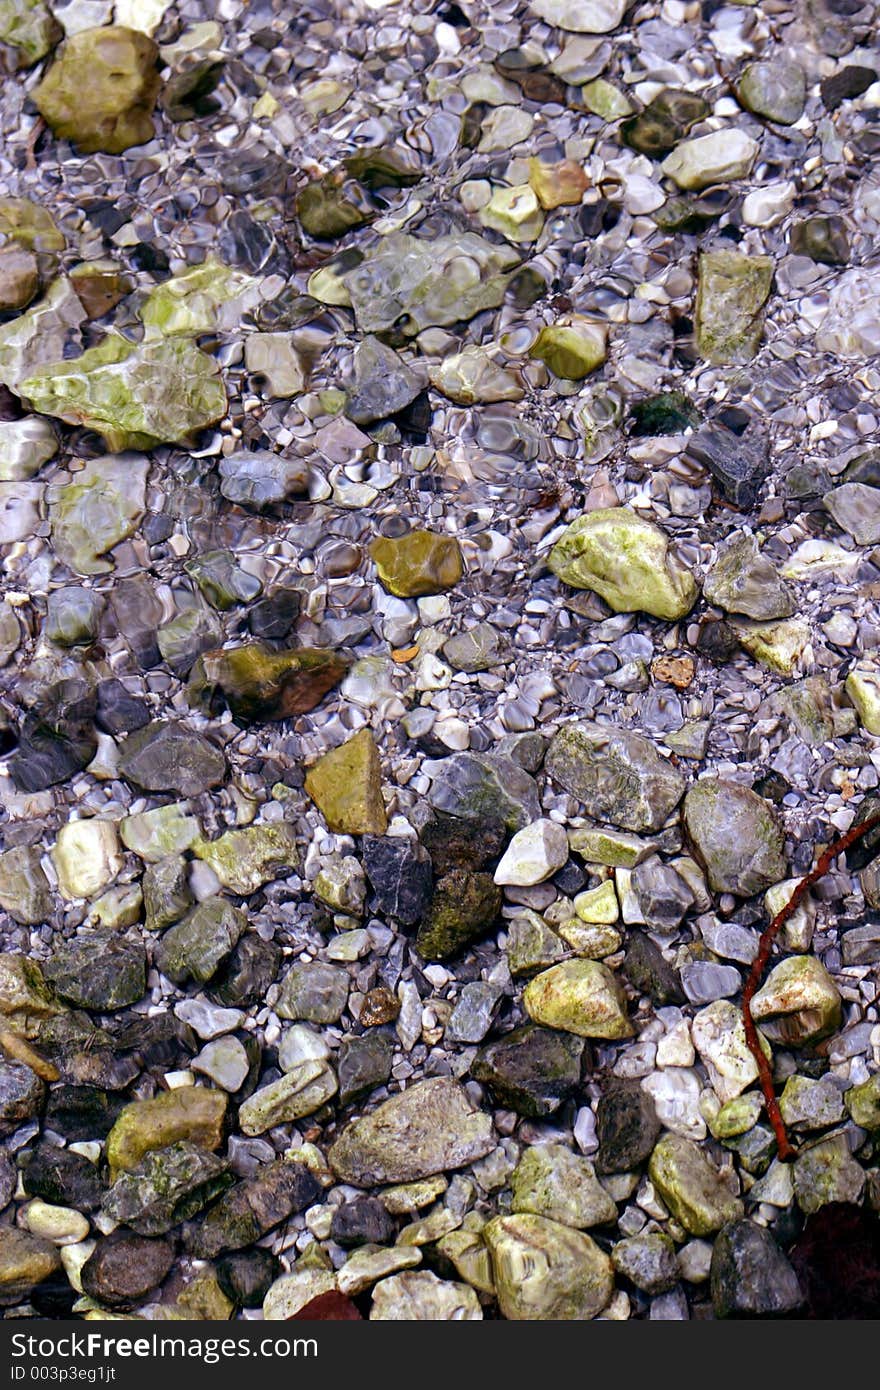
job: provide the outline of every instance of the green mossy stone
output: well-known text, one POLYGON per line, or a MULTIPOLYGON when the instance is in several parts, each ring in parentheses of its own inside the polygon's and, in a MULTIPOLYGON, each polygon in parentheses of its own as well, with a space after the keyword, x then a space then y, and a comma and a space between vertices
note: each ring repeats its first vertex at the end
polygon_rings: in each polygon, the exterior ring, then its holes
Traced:
POLYGON ((705 866, 710 886, 714 892, 729 892, 748 898, 768 888, 787 876, 788 867, 784 852, 784 836, 778 814, 772 805, 747 787, 714 776, 702 779, 689 789, 684 801, 684 823, 699 858, 705 866))
POLYGON ((306 648, 276 652, 258 640, 240 646, 205 652, 195 662, 188 687, 188 697, 191 703, 211 713, 226 704, 239 722, 286 719, 314 708, 327 693, 342 680, 349 663, 345 658, 331 651, 306 648))
POLYGON ((511 1211, 542 1216, 577 1229, 606 1225, 617 1220, 617 1205, 599 1181, 591 1162, 559 1144, 539 1144, 526 1149, 511 1177, 512 1200, 511 1211))
POLYGON ((875 1073, 865 1082, 852 1087, 845 1093, 845 1104, 854 1123, 872 1133, 880 1131, 880 1073, 875 1073))
POLYGON ((572 318, 542 328, 529 351, 529 356, 543 362, 555 376, 569 380, 582 380, 606 360, 607 325, 581 318, 572 318))
POLYGON ((223 887, 240 896, 247 896, 254 893, 265 884, 285 875, 299 866, 299 854, 293 827, 284 823, 270 823, 229 830, 213 841, 201 839, 195 841, 192 847, 195 856, 210 865, 223 887))
MULTIPOLYGON (((613 725, 585 721, 563 726, 552 739, 545 761, 545 770, 550 778, 585 804, 591 815, 634 832, 659 830, 681 799, 686 785, 683 775, 658 753, 653 743, 639 734, 613 725)), ((628 856, 636 851, 618 846, 618 850, 628 856)))
POLYGON ((797 122, 803 114, 806 101, 807 81, 803 69, 781 56, 777 56, 771 61, 751 63, 744 69, 738 84, 737 94, 741 104, 754 113, 784 125, 791 125, 797 122))
POLYGON ((76 573, 85 576, 108 573, 114 568, 112 562, 104 557, 116 544, 132 535, 144 513, 148 465, 146 459, 132 455, 109 455, 91 460, 66 483, 49 492, 49 510, 53 542, 57 556, 76 573))
POLYGON ((393 595, 403 598, 421 597, 443 592, 454 587, 462 577, 463 561, 458 543, 453 537, 426 530, 415 530, 397 538, 379 537, 370 544, 370 554, 375 564, 380 582, 393 595))
POLYGON ((218 1150, 223 1142, 227 1100, 225 1092, 191 1086, 160 1093, 151 1099, 134 1101, 126 1105, 116 1120, 107 1137, 106 1154, 112 1182, 123 1172, 133 1170, 147 1153, 184 1141, 212 1151, 218 1150))
POLYGON ((679 1135, 668 1133, 661 1137, 651 1155, 648 1172, 658 1194, 675 1218, 692 1236, 705 1237, 719 1230, 728 1222, 742 1216, 742 1203, 732 1192, 704 1152, 695 1142, 679 1135))
POLYGON ((698 283, 695 317, 695 339, 698 353, 713 365, 740 364, 750 361, 758 351, 763 333, 765 307, 771 291, 775 267, 771 256, 747 256, 733 249, 701 252, 698 264, 698 283))
POLYGON ((660 527, 627 507, 600 509, 584 514, 571 524, 551 549, 548 561, 550 567, 566 585, 597 592, 616 612, 644 612, 674 622, 685 616, 693 606, 698 592, 694 577, 670 551, 669 538, 660 527))
POLYGON ((381 785, 381 766, 378 749, 371 729, 364 727, 340 746, 322 755, 309 769, 305 778, 305 789, 323 816, 330 830, 338 834, 358 834, 385 835, 387 820, 381 785))
POLYGON ((162 282, 150 291, 140 308, 139 315, 150 335, 165 337, 178 334, 194 336, 210 332, 218 327, 218 316, 224 306, 258 284, 255 279, 209 256, 205 261, 162 282))
POLYGON ((312 1114, 318 1110, 336 1095, 338 1088, 337 1078, 330 1066, 323 1060, 311 1059, 286 1072, 282 1077, 257 1091, 242 1104, 239 1111, 239 1124, 244 1135, 256 1136, 280 1124, 294 1121, 312 1114))
POLYGON ((540 1215, 519 1214, 495 1217, 484 1227, 483 1238, 490 1251, 499 1307, 507 1320, 588 1320, 598 1316, 612 1295, 614 1282, 611 1260, 589 1236, 540 1215))
POLYGON ((257 578, 241 568, 230 551, 217 550, 206 552, 185 564, 184 569, 195 581, 204 597, 211 606, 223 612, 254 601, 262 591, 262 584, 257 578))
POLYGON ((157 969, 178 985, 185 984, 191 979, 202 985, 210 981, 228 957, 247 926, 246 916, 226 900, 215 897, 202 900, 184 918, 165 933, 155 950, 154 961, 157 969))
POLYGON ((495 884, 491 874, 454 869, 437 881, 433 897, 422 922, 416 940, 416 950, 427 960, 445 960, 455 955, 468 944, 491 929, 498 921, 503 901, 503 891, 495 884))
POLYGON ((19 50, 21 66, 32 66, 52 50, 62 36, 63 31, 44 0, 0 0, 0 41, 19 50))
POLYGON ((107 1215, 145 1236, 162 1235, 200 1211, 235 1182, 227 1162, 190 1140, 181 1140, 165 1147, 151 1149, 133 1166, 119 1175, 103 1199, 102 1206, 107 1215))
POLYGON ((120 26, 83 29, 68 37, 42 81, 31 93, 37 107, 56 137, 72 141, 81 153, 106 152, 114 155, 152 140, 155 132, 152 114, 159 91, 158 48, 146 34, 120 26))
POLYGON ((617 1040, 633 1036, 634 1030, 627 1015, 625 995, 621 983, 609 968, 597 960, 575 959, 562 962, 534 977, 526 986, 523 996, 523 1004, 530 1018, 543 1027, 570 1032, 580 1037, 617 1040))
POLYGON ((2 953, 0 957, 0 1013, 12 1031, 26 1038, 36 1038, 43 1021, 65 1012, 63 1006, 57 1002, 46 982, 39 964, 18 953, 2 953))
POLYGON ((754 996, 751 1007, 754 1019, 760 1023, 762 1032, 772 1041, 795 1047, 807 1046, 822 1040, 840 1028, 843 1001, 837 988, 823 964, 815 956, 799 955, 789 957, 773 968, 761 988, 754 996))

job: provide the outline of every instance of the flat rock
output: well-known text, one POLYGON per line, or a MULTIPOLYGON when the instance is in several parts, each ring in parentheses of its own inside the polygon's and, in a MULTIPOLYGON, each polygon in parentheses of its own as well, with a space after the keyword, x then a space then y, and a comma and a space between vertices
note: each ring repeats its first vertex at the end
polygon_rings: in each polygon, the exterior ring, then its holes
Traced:
POLYGON ((527 1025, 511 1032, 481 1049, 471 1066, 471 1076, 489 1087, 498 1104, 531 1118, 540 1118, 554 1113, 574 1092, 580 1082, 584 1041, 568 1033, 527 1025))
POLYGON ((120 771, 125 778, 144 790, 173 792, 184 797, 192 797, 221 784, 226 772, 226 760, 218 748, 206 738, 183 725, 170 721, 155 721, 129 735, 123 746, 119 762, 120 771))
POLYGON ((635 832, 659 829, 680 801, 686 786, 685 779, 669 762, 661 757, 652 743, 640 734, 610 725, 585 721, 564 726, 553 738, 545 760, 545 769, 553 780, 583 803, 591 816, 635 832))
POLYGON ((381 764, 374 736, 369 728, 363 728, 341 745, 326 752, 306 772, 305 787, 332 831, 339 834, 365 834, 382 836, 385 832, 387 820, 381 785, 381 764))
POLYGON ((690 788, 684 800, 684 820, 687 832, 706 871, 710 886, 714 892, 730 892, 746 897, 754 895, 787 876, 788 867, 784 853, 784 837, 777 813, 771 804, 746 787, 717 777, 706 777, 690 788))

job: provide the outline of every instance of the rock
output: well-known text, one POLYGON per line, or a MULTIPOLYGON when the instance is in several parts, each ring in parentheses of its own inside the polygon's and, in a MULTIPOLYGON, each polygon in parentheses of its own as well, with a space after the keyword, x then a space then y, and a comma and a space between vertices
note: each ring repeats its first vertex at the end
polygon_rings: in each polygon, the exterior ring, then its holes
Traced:
POLYGON ((83 154, 103 150, 114 155, 152 140, 154 133, 152 113, 161 83, 157 69, 158 49, 147 35, 121 26, 90 28, 69 35, 43 80, 32 93, 40 113, 58 138, 71 140, 83 154))
POLYGON ((714 892, 729 892, 748 897, 760 892, 786 876, 787 872, 782 831, 776 812, 770 804, 746 787, 715 777, 702 779, 688 790, 684 803, 684 820, 688 835, 706 872, 710 886, 714 892))
POLYGON ((550 25, 578 33, 599 34, 605 33, 615 28, 620 24, 627 6, 625 0, 529 0, 529 10, 550 25))
POLYGON ((4 0, 0 7, 0 40, 18 50, 20 66, 31 67, 53 49, 62 34, 61 27, 43 0, 4 0))
POLYGON ((773 1041, 796 1047, 806 1046, 825 1038, 840 1027, 842 1003, 838 990, 824 966, 815 956, 791 956, 773 968, 761 988, 752 999, 751 1010, 754 1019, 762 1023, 762 1032, 773 1041))
POLYGON ((494 837, 496 825, 501 824, 513 833, 540 817, 540 806, 535 780, 511 759, 501 754, 457 753, 441 761, 434 772, 428 800, 435 811, 468 823, 476 823, 478 835, 494 837))
POLYGON ((611 1252, 611 1260, 616 1274, 628 1280, 637 1288, 653 1296, 667 1292, 677 1284, 680 1276, 673 1243, 669 1236, 658 1232, 646 1232, 616 1242, 611 1252))
POLYGON ((672 179, 679 188, 688 191, 698 191, 716 184, 728 183, 748 176, 759 150, 757 142, 738 128, 726 128, 679 144, 674 151, 665 158, 661 166, 662 173, 672 179))
POLYGON ((803 1294, 794 1270, 768 1230, 747 1219, 738 1219, 721 1229, 714 1244, 710 1275, 713 1307, 717 1318, 776 1317, 793 1312, 803 1304, 803 1294))
POLYGON ((23 1123, 40 1113, 43 1107, 46 1091, 44 1083, 29 1066, 16 1062, 0 1060, 0 1136, 11 1134, 23 1123))
POLYGON ((89 646, 97 636, 104 604, 100 596, 89 591, 71 587, 53 591, 48 597, 44 634, 48 640, 64 647, 89 646))
POLYGON ((26 1208, 27 1227, 33 1235, 46 1239, 56 1246, 62 1246, 80 1243, 88 1238, 90 1231, 90 1224, 88 1218, 70 1208, 48 1204, 39 1199, 33 1199, 26 1208))
POLYGON ((623 143, 631 148, 655 158, 668 154, 684 137, 693 125, 705 117, 709 109, 706 102, 695 93, 665 88, 650 100, 642 112, 621 124, 619 137, 623 143))
POLYGON ((831 1203, 856 1203, 860 1201, 865 1182, 865 1171, 851 1155, 846 1134, 837 1134, 808 1149, 796 1158, 793 1165, 794 1196, 802 1211, 810 1214, 831 1203))
POLYGON ((212 994, 226 1005, 248 1008, 264 997, 269 987, 276 978, 281 959, 281 948, 273 941, 263 941, 255 932, 245 932, 237 942, 232 951, 211 981, 212 994))
POLYGON ((316 896, 334 910, 360 917, 364 912, 367 890, 365 875, 360 860, 351 855, 335 856, 328 860, 314 881, 313 890, 316 896))
POLYGON ((161 931, 179 921, 193 904, 194 900, 190 887, 187 862, 181 856, 173 855, 147 866, 142 882, 145 928, 150 931, 161 931))
POLYGON ((223 1126, 228 1100, 224 1093, 201 1087, 190 1086, 159 1093, 151 1099, 134 1101, 124 1107, 107 1137, 106 1153, 112 1182, 123 1172, 135 1168, 146 1153, 185 1141, 213 1151, 223 1143, 223 1126))
POLYGON ((144 1236, 163 1235, 204 1208, 235 1181, 226 1162, 193 1143, 181 1141, 166 1147, 150 1151, 131 1169, 121 1174, 103 1198, 102 1207, 109 1216, 144 1236))
POLYGON ((443 657, 455 670, 473 673, 492 669, 510 659, 511 651, 510 646, 505 636, 488 622, 482 622, 448 639, 442 649, 443 657))
POLYGON ((146 953, 142 943, 119 935, 117 930, 87 932, 58 947, 44 968, 45 976, 60 998, 74 1007, 109 1013, 141 1001, 145 994, 147 966, 146 953))
POLYGON ((649 1176, 662 1200, 679 1223, 692 1235, 705 1236, 719 1230, 726 1222, 736 1220, 742 1216, 742 1203, 733 1194, 718 1171, 695 1142, 681 1136, 667 1133, 657 1143, 650 1158, 649 1176))
POLYGON ((457 541, 451 537, 427 530, 413 530, 398 538, 379 537, 370 544, 370 555, 376 566, 379 581, 389 593, 402 598, 411 598, 437 594, 454 587, 462 577, 463 561, 457 541))
POLYGON ((313 1113, 334 1096, 338 1088, 337 1079, 332 1069, 324 1061, 306 1061, 280 1078, 257 1091, 242 1104, 239 1110, 239 1123, 243 1133, 251 1136, 261 1134, 277 1125, 293 1121, 313 1113))
POLYGON ((116 1309, 131 1309, 166 1278, 174 1259, 174 1246, 169 1242, 118 1231, 100 1240, 80 1271, 83 1292, 101 1304, 116 1309))
POLYGON ((240 1250, 250 1246, 289 1217, 313 1204, 320 1193, 319 1185, 303 1162, 279 1160, 261 1166, 253 1177, 246 1178, 224 1193, 186 1233, 185 1245, 197 1259, 212 1259, 225 1250, 240 1250))
POLYGON ((739 622, 732 624, 741 646, 769 669, 789 676, 794 673, 811 635, 809 624, 796 619, 790 622, 768 623, 763 624, 739 622))
POLYGON ((507 958, 511 976, 518 977, 528 975, 557 963, 565 953, 565 947, 559 936, 537 913, 528 910, 509 924, 507 935, 507 958))
POLYGON ((541 329, 529 350, 529 356, 543 362, 555 376, 568 380, 581 380, 605 362, 607 350, 607 328, 604 323, 596 322, 579 315, 569 315, 541 329))
POLYGON ((374 895, 375 908, 384 915, 394 918, 408 927, 421 920, 430 900, 433 881, 430 860, 418 843, 404 837, 380 838, 366 836, 362 845, 364 869, 374 895))
POLYGON ((8 313, 24 309, 35 296, 39 285, 39 273, 37 259, 32 253, 21 247, 13 245, 8 245, 0 249, 0 313, 8 313))
POLYGON ((489 930, 497 921, 501 910, 503 895, 489 874, 464 870, 452 870, 437 881, 431 901, 420 926, 416 941, 416 950, 427 960, 445 960, 455 955, 468 944, 489 930))
POLYGON ((449 1019, 445 1035, 449 1042, 471 1044, 481 1042, 489 1031, 503 996, 500 987, 486 982, 476 981, 465 985, 449 1019))
POLYGON ((335 1273, 323 1266, 311 1265, 301 1259, 290 1273, 281 1275, 268 1290, 263 1303, 263 1320, 272 1321, 290 1320, 304 1314, 314 1305, 321 1307, 321 1299, 327 1297, 338 1298, 335 1273))
POLYGON ((234 326, 240 321, 245 291, 253 290, 255 283, 252 278, 209 255, 203 262, 165 280, 151 289, 139 309, 139 316, 147 330, 147 336, 196 335, 234 326))
POLYGON ((124 845, 149 864, 157 864, 170 856, 181 854, 193 844, 199 834, 199 823, 195 817, 186 814, 183 803, 170 803, 145 812, 126 817, 120 824, 120 836, 124 845))
POLYGON ((752 63, 743 70, 737 89, 738 99, 749 111, 784 125, 794 125, 803 114, 806 100, 806 75, 801 68, 781 55, 776 55, 772 60, 752 63))
POLYGON ((365 834, 381 836, 385 833, 387 821, 381 786, 381 766, 378 750, 371 729, 364 727, 339 747, 329 750, 306 772, 305 787, 332 831, 341 834, 365 834))
MULTIPOLYGON (((337 1273, 337 1286, 341 1294, 351 1297, 363 1292, 378 1281, 420 1264, 422 1259, 421 1250, 399 1245, 395 1248, 385 1249, 378 1247, 364 1246, 352 1254, 337 1273)), ((395 1310, 395 1316, 400 1317, 400 1310, 395 1310)))
POLYGON ((193 668, 188 691, 189 701, 209 713, 226 703, 237 721, 246 722, 286 719, 314 708, 329 690, 339 683, 347 668, 347 662, 336 653, 305 648, 287 651, 274 651, 257 641, 238 646, 202 653, 193 668))
POLYGON ((344 411, 358 425, 370 424, 397 414, 413 401, 423 388, 423 380, 395 351, 373 336, 367 336, 357 346, 354 353, 355 384, 344 411))
POLYGON ((181 985, 192 979, 202 984, 210 981, 227 958, 248 924, 245 915, 226 900, 214 896, 199 902, 183 919, 164 934, 154 952, 155 967, 176 984, 181 985))
POLYGON ((408 1089, 385 1102, 367 1116, 350 1124, 329 1151, 328 1160, 340 1180, 358 1186, 408 1182, 452 1169, 463 1167, 490 1152, 496 1143, 491 1117, 474 1110, 464 1090, 449 1078, 437 1077, 411 1085, 408 1089))
POLYGON ((0 1014, 9 1021, 9 1026, 13 1032, 27 1038, 35 1037, 42 1021, 63 1012, 62 1006, 56 1002, 44 979, 40 966, 23 955, 3 952, 0 956, 0 1014))
POLYGON ((793 1074, 788 1080, 779 1099, 780 1111, 787 1128, 808 1132, 828 1128, 843 1119, 843 1097, 839 1090, 829 1078, 814 1079, 793 1074))
POLYGON ((854 666, 850 671, 845 682, 845 690, 857 713, 861 724, 871 734, 880 736, 880 674, 866 667, 854 666))
POLYGON ((625 977, 640 993, 647 994, 655 1005, 681 1004, 685 998, 678 971, 665 959, 659 947, 648 935, 639 931, 630 931, 622 971, 625 977))
POLYGON ((675 931, 695 901, 694 893, 689 885, 671 864, 664 863, 656 856, 649 856, 631 871, 630 886, 643 918, 649 930, 664 933, 675 931))
POLYGON ((573 1094, 581 1079, 581 1064, 584 1048, 582 1040, 567 1033, 526 1025, 481 1048, 471 1067, 472 1077, 489 1087, 498 1104, 532 1118, 540 1118, 553 1113, 573 1094))
POLYGON ((85 261, 71 269, 70 276, 71 283, 85 311, 87 318, 91 320, 103 318, 133 290, 133 282, 122 273, 116 263, 111 259, 103 260, 85 261))
POLYGON ((54 457, 58 449, 58 440, 55 430, 49 421, 34 417, 27 417, 17 420, 0 422, 0 481, 25 481, 35 476, 46 462, 54 457))
POLYGON ((0 1243, 0 1306, 14 1305, 28 1299, 35 1287, 52 1278, 61 1268, 61 1258, 57 1248, 47 1240, 12 1226, 4 1228, 3 1239, 0 1243))
POLYGON ((856 359, 875 355, 880 349, 880 341, 877 334, 877 307, 880 300, 880 278, 875 271, 861 266, 845 271, 836 279, 829 293, 827 309, 817 329, 815 341, 817 351, 856 359))
POLYGON ((770 471, 769 442, 761 427, 752 421, 739 434, 719 422, 711 421, 693 434, 687 446, 687 453, 709 471, 719 485, 724 496, 738 508, 748 509, 754 506, 761 487, 770 471))
POLYGON ((837 216, 824 217, 817 216, 804 219, 793 224, 789 236, 789 244, 792 254, 805 256, 817 263, 842 266, 848 264, 850 257, 850 248, 846 224, 842 218, 837 216))
POLYGON ((697 960, 683 963, 680 973, 684 992, 689 1002, 696 1005, 702 1005, 722 998, 726 998, 738 993, 742 983, 740 972, 734 967, 704 960, 697 960))
POLYGON ((77 1153, 40 1141, 26 1158, 21 1171, 22 1184, 28 1195, 38 1197, 51 1204, 68 1206, 80 1211, 94 1211, 100 1206, 105 1188, 96 1165, 77 1153))
POLYGON ((880 1073, 874 1073, 867 1081, 850 1087, 844 1097, 847 1110, 855 1124, 872 1133, 880 1130, 880 1073))
MULTIPOLYGON (((742 1013, 738 1007, 725 1000, 715 1000, 699 1011, 693 1019, 692 1030, 693 1044, 707 1069, 709 1081, 722 1103, 729 1102, 738 1096, 758 1079, 757 1064, 746 1042, 742 1013)), ((769 1046, 763 1043, 769 1061, 771 1055, 769 1046)))
POLYGON ((626 1013, 626 1000, 621 985, 610 969, 601 962, 579 959, 561 962, 538 975, 527 984, 523 996, 523 1003, 531 1019, 540 1025, 574 1033, 578 1036, 616 1040, 632 1036, 634 1031, 626 1013))
MULTIPOLYGON (((393 1056, 393 1045, 390 1038, 382 1034, 373 1033, 362 1037, 347 1035, 340 1045, 337 1058, 340 1104, 345 1105, 368 1095, 377 1087, 386 1083, 390 1079, 393 1056)), ((363 1012, 360 1021, 363 1025, 363 1012)))
POLYGON ((130 734, 123 745, 119 761, 120 773, 142 790, 174 792, 183 797, 192 797, 222 783, 226 770, 226 761, 219 749, 207 739, 184 725, 171 721, 155 721, 130 734))
POLYGON ((613 1274, 611 1262, 590 1237, 539 1215, 498 1216, 487 1223, 482 1235, 490 1251, 500 1311, 507 1320, 590 1320, 603 1310, 613 1292, 613 1274))
POLYGON ((653 744, 641 735, 609 725, 584 721, 564 726, 552 739, 545 761, 545 770, 551 778, 587 806, 591 814, 628 830, 640 831, 659 829, 683 796, 685 785, 683 776, 658 754, 653 744))
POLYGON ((337 1022, 345 1011, 350 984, 348 973, 341 968, 319 962, 310 962, 293 966, 284 979, 276 1011, 281 1018, 293 1020, 301 1019, 315 1023, 327 1024, 337 1022))
POLYGON ((52 526, 52 538, 58 557, 76 573, 83 575, 103 574, 113 570, 113 563, 103 557, 117 544, 131 535, 142 517, 145 501, 147 461, 138 455, 109 455, 88 461, 68 484, 54 486, 49 495, 49 515, 52 526))
POLYGON ((259 510, 283 502, 290 496, 307 491, 308 472, 300 458, 289 459, 263 450, 256 453, 238 452, 222 458, 218 466, 221 494, 228 500, 239 505, 259 510))
MULTIPOLYGON (((461 352, 445 356, 438 366, 429 368, 428 375, 431 385, 449 399, 461 405, 522 400, 524 392, 516 375, 500 365, 493 359, 491 346, 467 346, 461 352)), ((479 624, 478 627, 487 628, 489 633, 495 634, 490 624, 479 624)))
POLYGON ((830 111, 835 110, 845 101, 861 95, 879 79, 876 69, 861 65, 847 64, 831 75, 824 77, 820 83, 820 93, 826 109, 830 111))
POLYGON ((293 827, 285 823, 265 823, 227 831, 212 842, 200 838, 192 844, 194 856, 210 865, 222 886, 240 896, 248 896, 267 883, 272 882, 300 866, 293 827))
POLYGON ((396 1224, 381 1202, 377 1198, 364 1197, 348 1201, 334 1208, 330 1232, 330 1238, 337 1244, 347 1249, 365 1245, 377 1245, 388 1244, 395 1238, 396 1224))
POLYGON ((559 1144, 533 1145, 525 1151, 511 1178, 512 1197, 511 1210, 516 1213, 525 1212, 544 1217, 577 1229, 604 1225, 617 1220, 617 1205, 598 1180, 592 1163, 559 1144))
POLYGON ((880 488, 872 487, 860 482, 846 482, 826 493, 823 498, 823 505, 842 529, 852 535, 858 545, 875 545, 880 538, 880 488))
POLYGON ((472 318, 475 314, 502 303, 512 269, 519 264, 519 255, 513 248, 494 244, 471 232, 421 239, 398 231, 384 236, 362 261, 339 277, 354 310, 358 329, 364 333, 381 333, 395 325, 409 337, 432 325, 447 325, 472 318))
POLYGON ((465 1284, 440 1279, 428 1271, 408 1271, 383 1279, 374 1286, 369 1320, 482 1320, 482 1312, 476 1293, 465 1284))
POLYGON ((294 334, 281 332, 251 333, 245 340, 245 361, 248 371, 258 379, 259 388, 273 398, 293 398, 305 389, 308 375, 307 366, 297 352, 294 334))
POLYGON ((94 818, 69 821, 60 828, 52 854, 53 863, 58 877, 59 890, 66 899, 93 898, 116 877, 123 865, 116 826, 112 821, 94 818))
POLYGON ((612 867, 632 868, 654 850, 654 844, 631 835, 602 828, 586 827, 569 830, 569 843, 571 850, 580 855, 587 863, 606 865, 612 867))
POLYGON ((262 586, 259 580, 237 565, 231 551, 214 550, 205 552, 185 564, 184 569, 195 581, 201 593, 209 604, 217 610, 225 612, 237 606, 250 603, 262 592, 262 586))
POLYGON ((242 1043, 236 1037, 222 1037, 208 1043, 191 1063, 191 1070, 205 1075, 224 1091, 234 1094, 242 1087, 250 1071, 250 1061, 242 1043))
POLYGON ((52 897, 47 878, 40 862, 40 852, 36 847, 18 846, 0 854, 0 905, 15 921, 24 925, 33 925, 44 922, 52 910, 52 897))
POLYGON ((218 1283, 223 1292, 236 1306, 251 1309, 260 1307, 270 1286, 278 1276, 280 1267, 277 1257, 264 1248, 256 1247, 250 1250, 234 1252, 224 1255, 216 1261, 215 1270, 218 1283))
POLYGON ((661 528, 626 507, 594 510, 579 517, 569 526, 550 551, 548 562, 551 568, 566 584, 595 591, 617 612, 641 611, 673 621, 684 616, 692 607, 697 595, 696 583, 690 573, 669 551, 669 539, 661 528))
POLYGON ((704 597, 710 602, 726 610, 759 620, 779 619, 791 616, 795 610, 794 599, 790 589, 779 576, 771 560, 761 553, 754 537, 746 534, 740 534, 729 541, 716 557, 703 582, 704 597))
POLYGON ((494 883, 502 885, 529 886, 543 882, 563 867, 568 858, 568 839, 564 827, 548 819, 541 819, 515 833, 494 874, 494 883))
MULTIPOLYGON (((88 349, 81 356, 36 367, 19 382, 18 389, 36 411, 101 433, 109 450, 149 449, 160 443, 183 442, 196 431, 216 422, 226 411, 227 399, 216 361, 187 338, 146 338, 138 345, 112 331, 96 346, 88 349)), ((91 470, 103 460, 92 460, 86 467, 91 470)))
POLYGON ((695 338, 698 353, 712 364, 743 363, 752 359, 758 350, 763 332, 764 307, 770 294, 774 272, 774 262, 769 256, 748 256, 734 250, 705 251, 699 255, 697 296, 695 318, 695 338))

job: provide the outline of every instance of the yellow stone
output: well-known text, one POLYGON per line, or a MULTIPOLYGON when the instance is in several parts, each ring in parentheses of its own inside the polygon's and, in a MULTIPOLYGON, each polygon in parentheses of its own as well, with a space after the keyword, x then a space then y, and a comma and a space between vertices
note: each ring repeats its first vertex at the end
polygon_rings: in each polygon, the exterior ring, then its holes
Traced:
POLYGON ((388 825, 381 788, 381 763, 373 735, 369 728, 363 728, 342 745, 325 753, 306 774, 305 789, 323 815, 330 830, 339 834, 364 834, 383 835, 388 825))

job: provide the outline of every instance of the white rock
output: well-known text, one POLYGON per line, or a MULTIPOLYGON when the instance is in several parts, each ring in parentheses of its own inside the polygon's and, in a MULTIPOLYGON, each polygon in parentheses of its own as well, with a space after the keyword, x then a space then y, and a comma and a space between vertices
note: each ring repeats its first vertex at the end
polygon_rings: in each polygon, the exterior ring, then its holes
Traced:
POLYGON ((816 334, 816 347, 818 351, 832 353, 845 357, 870 357, 880 353, 880 268, 868 270, 860 267, 844 271, 837 281, 829 296, 828 308, 816 334))
POLYGON ((743 201, 742 210, 742 220, 747 225, 761 227, 770 227, 783 219, 792 208, 797 190, 794 182, 786 181, 759 188, 748 194, 743 201))
POLYGON ((123 862, 116 825, 108 819, 94 819, 70 821, 60 829, 51 855, 58 878, 59 891, 66 899, 91 898, 113 880, 122 868, 123 862))
POLYGON ((570 32, 597 34, 609 32, 620 24, 629 0, 530 0, 530 11, 549 24, 570 32))
POLYGON ((216 1006, 204 1000, 187 999, 178 1003, 173 1011, 177 1017, 189 1025, 202 1040, 207 1041, 233 1031, 241 1025, 244 1015, 241 1010, 216 1006))
POLYGON ((725 183, 747 176, 758 153, 758 143, 738 128, 727 128, 681 143, 666 157, 661 166, 662 172, 669 177, 681 188, 687 190, 699 190, 717 183, 725 183))
POLYGON ((692 1022, 692 1036, 694 1044, 707 1070, 710 1083, 722 1103, 732 1100, 746 1090, 758 1077, 757 1065, 747 1045, 741 1013, 735 1005, 725 1000, 717 1000, 699 1011, 692 1022))
POLYGON ((672 1067, 691 1067, 695 1059, 695 1052, 690 1034, 690 1026, 687 1019, 683 1019, 658 1042, 656 1056, 657 1066, 661 1069, 672 1067))
POLYGON ((543 818, 518 831, 513 837, 495 872, 494 878, 495 884, 515 886, 532 886, 543 882, 564 866, 568 857, 568 839, 565 829, 556 822, 543 818))
POLYGON ((294 1024, 284 1029, 278 1053, 279 1066, 286 1073, 306 1061, 315 1060, 325 1060, 330 1054, 329 1044, 320 1034, 306 1024, 294 1024))
POLYGON ((33 1199, 26 1208, 26 1219, 28 1228, 32 1234, 45 1238, 58 1246, 65 1246, 82 1242, 88 1237, 90 1228, 88 1219, 78 1211, 62 1206, 50 1205, 40 1199, 33 1199))
POLYGON ((238 1038, 225 1036, 209 1042, 192 1063, 192 1069, 210 1078, 217 1086, 231 1094, 239 1090, 247 1077, 250 1066, 246 1050, 238 1038))
POLYGON ((700 1140, 706 1137, 707 1127, 698 1107, 703 1083, 697 1071, 689 1068, 675 1068, 653 1073, 642 1080, 642 1086, 653 1099, 658 1118, 665 1127, 674 1133, 693 1140, 700 1140))

